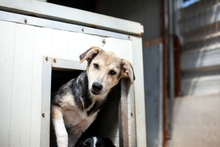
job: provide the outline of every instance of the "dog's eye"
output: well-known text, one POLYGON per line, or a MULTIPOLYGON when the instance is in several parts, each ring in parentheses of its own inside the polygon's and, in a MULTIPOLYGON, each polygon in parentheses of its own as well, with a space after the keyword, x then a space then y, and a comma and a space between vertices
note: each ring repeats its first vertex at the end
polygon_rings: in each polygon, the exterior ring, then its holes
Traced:
POLYGON ((99 65, 97 64, 93 64, 93 67, 96 69, 100 68, 99 67, 99 65))
POLYGON ((113 70, 110 70, 109 74, 111 75, 115 75, 117 73, 113 70))

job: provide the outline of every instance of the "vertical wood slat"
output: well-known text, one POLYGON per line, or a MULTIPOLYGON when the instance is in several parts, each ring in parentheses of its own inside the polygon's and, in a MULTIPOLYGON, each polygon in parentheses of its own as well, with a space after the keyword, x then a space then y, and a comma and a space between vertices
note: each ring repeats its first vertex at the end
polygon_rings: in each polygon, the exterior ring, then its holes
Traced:
POLYGON ((30 147, 34 146, 39 147, 40 145, 40 129, 41 119, 40 121, 39 117, 33 117, 36 116, 41 116, 41 110, 40 112, 39 107, 41 104, 41 86, 42 68, 42 58, 38 58, 42 56, 42 49, 45 44, 43 44, 43 39, 44 41, 47 36, 47 32, 45 28, 39 29, 35 27, 34 40, 34 52, 33 63, 32 84, 33 82, 32 89, 32 101, 31 122, 31 134, 30 147))
POLYGON ((128 133, 129 135, 128 128, 128 96, 127 83, 127 79, 121 79, 121 98, 119 108, 120 106, 119 111, 119 116, 120 124, 119 122, 120 128, 120 146, 123 147, 129 147, 129 137, 128 133))
POLYGON ((41 105, 41 128, 40 145, 41 147, 48 146, 49 146, 50 128, 50 107, 51 101, 50 103, 51 91, 51 84, 52 68, 51 64, 53 61, 52 62, 50 57, 47 61, 45 57, 43 57, 42 60, 43 60, 42 75, 42 88, 41 105))
POLYGON ((32 104, 31 106, 32 98, 32 90, 33 82, 32 84, 33 65, 33 53, 34 45, 33 47, 34 39, 34 27, 30 26, 24 26, 25 28, 24 36, 23 41, 25 41, 23 50, 23 65, 22 74, 21 72, 23 78, 22 79, 22 97, 20 97, 21 103, 21 108, 19 109, 22 109, 21 118, 22 122, 21 120, 22 127, 20 131, 20 136, 24 136, 20 139, 21 141, 21 147, 23 147, 30 146, 31 134, 30 130, 31 126, 31 117, 32 104))
POLYGON ((21 117, 22 109, 22 100, 21 100, 23 96, 23 83, 22 85, 23 78, 22 74, 23 68, 23 62, 24 46, 24 42, 23 44, 24 39, 24 35, 25 27, 21 25, 16 25, 15 40, 15 44, 14 63, 13 84, 13 88, 12 95, 13 93, 12 100, 12 107, 11 120, 10 141, 10 145, 13 146, 21 146, 19 139, 22 127, 21 125, 22 121, 21 117))
POLYGON ((0 41, 1 39, 0 46, 0 90, 1 88, 0 97, 0 106, 1 110, 0 117, 1 118, 0 125, 1 126, 0 131, 0 145, 3 146, 9 146, 11 125, 10 126, 11 116, 12 94, 13 86, 12 88, 13 82, 13 75, 14 57, 13 59, 14 53, 14 37, 13 35, 15 31, 15 24, 11 24, 7 22, 5 22, 0 24, 0 31, 2 35, 0 35, 0 41))

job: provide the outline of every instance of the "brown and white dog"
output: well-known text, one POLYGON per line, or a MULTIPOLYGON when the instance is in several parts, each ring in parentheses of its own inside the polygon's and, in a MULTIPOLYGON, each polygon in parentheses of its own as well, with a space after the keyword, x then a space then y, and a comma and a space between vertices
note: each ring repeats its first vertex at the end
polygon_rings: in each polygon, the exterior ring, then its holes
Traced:
POLYGON ((113 87, 118 83, 121 78, 125 77, 129 77, 132 85, 135 78, 132 66, 130 62, 124 59, 119 58, 117 55, 109 51, 105 51, 98 47, 92 47, 80 55, 80 62, 87 60, 88 62, 86 71, 84 71, 76 78, 71 80, 65 84, 56 92, 52 94, 52 107, 51 105, 52 119, 53 127, 54 127, 57 140, 58 147, 73 147, 81 135, 91 124, 96 118, 97 114, 101 109, 103 105, 106 101, 107 96, 112 87, 113 87))

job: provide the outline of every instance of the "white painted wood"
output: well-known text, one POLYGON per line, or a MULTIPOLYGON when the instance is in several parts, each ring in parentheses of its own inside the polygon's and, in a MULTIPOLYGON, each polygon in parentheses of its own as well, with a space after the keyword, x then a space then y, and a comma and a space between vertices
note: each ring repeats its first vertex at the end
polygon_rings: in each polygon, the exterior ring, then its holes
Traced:
POLYGON ((108 16, 98 14, 77 9, 61 6, 49 3, 42 2, 33 0, 18 0, 20 1, 14 0, 0 0, 0 7, 4 9, 7 9, 15 11, 22 13, 30 14, 34 14, 40 17, 53 19, 66 22, 76 23, 84 25, 95 26, 99 28, 100 28, 122 32, 132 34, 139 35, 143 34, 143 26, 139 23, 130 21, 108 16))
POLYGON ((220 107, 219 108, 220 102, 220 94, 218 93, 219 94, 214 94, 199 96, 193 96, 178 98, 175 99, 173 104, 173 119, 172 123, 173 127, 172 138, 168 143, 167 147, 216 147, 220 146, 220 130, 220 119, 219 115, 220 107))
MULTIPOLYGON (((132 62, 134 66, 135 74, 139 77, 135 82, 134 86, 130 87, 128 98, 129 114, 128 112, 129 124, 129 136, 132 136, 131 143, 136 146, 136 133, 139 135, 137 139, 138 146, 145 146, 146 144, 144 105, 143 84, 143 73, 141 41, 138 37, 132 38, 130 40, 104 37, 73 32, 59 30, 9 22, 0 21, 0 39, 3 40, 0 44, 0 61, 5 64, 0 64, 0 100, 0 108, 4 113, 0 114, 3 121, 0 121, 0 125, 5 127, 0 127, 0 146, 18 146, 22 147, 29 146, 49 146, 49 134, 50 96, 44 97, 44 95, 50 95, 51 69, 52 67, 61 67, 70 68, 76 66, 76 68, 85 69, 86 63, 78 65, 75 64, 71 65, 70 61, 74 60, 79 62, 79 55, 92 46, 99 46, 104 49, 115 52, 119 56, 132 62), (141 126, 137 127, 137 132, 135 133, 136 129, 135 122, 141 126), (51 60, 55 58, 57 59, 56 64, 51 60), (49 57, 47 62, 45 61, 45 57, 49 57), (133 112, 133 117, 130 116, 130 112, 133 112), (41 117, 44 112, 45 118, 41 117), (105 39, 106 43, 103 43, 103 39, 105 39), (137 96, 139 100, 135 100, 137 96)), ((118 140, 117 127, 115 127, 116 133, 113 140, 118 140)))
MULTIPOLYGON (((24 38, 22 38, 23 46, 23 67, 21 72, 22 74, 22 85, 21 83, 22 89, 22 97, 19 98, 21 102, 21 108, 20 108, 22 111, 20 118, 22 120, 21 123, 23 127, 22 128, 20 131, 20 136, 24 136, 19 140, 22 147, 23 146, 30 146, 30 139, 31 135, 30 131, 31 123, 31 111, 32 107, 31 103, 32 99, 32 90, 33 82, 32 84, 33 64, 33 60, 32 60, 34 55, 33 54, 34 48, 33 44, 34 40, 34 27, 28 26, 22 26, 26 28, 25 29, 24 32, 20 32, 24 34, 24 38)), ((15 85, 18 86, 20 85, 15 85)))
POLYGON ((134 81, 135 99, 135 110, 136 128, 136 135, 137 147, 143 147, 147 146, 146 139, 146 133, 145 108, 144 91, 143 65, 142 47, 142 42, 141 38, 136 37, 132 37, 133 44, 132 45, 132 54, 134 70, 136 74, 136 77, 139 77, 134 81))
POLYGON ((13 100, 13 92, 12 94, 13 88, 13 76, 14 68, 13 70, 14 64, 14 44, 15 46, 13 34, 15 34, 16 25, 10 23, 4 22, 0 24, 0 31, 2 35, 0 35, 0 41, 1 39, 0 46, 0 76, 0 91, 1 89, 0 96, 0 107, 1 111, 0 116, 1 119, 0 124, 0 145, 3 146, 9 146, 10 142, 11 121, 11 114, 13 113, 11 105, 12 105, 13 100))
POLYGON ((51 20, 41 18, 37 17, 27 16, 28 15, 17 14, 0 10, 0 20, 5 21, 15 22, 18 23, 25 24, 24 20, 26 19, 27 20, 27 24, 30 25, 42 27, 51 28, 55 29, 68 31, 75 32, 83 33, 92 35, 96 35, 99 34, 99 36, 112 37, 123 39, 128 39, 128 35, 120 33, 113 32, 95 28, 87 27, 74 24, 67 23, 51 20))
POLYGON ((68 59, 71 60, 75 59, 79 59, 79 56, 82 52, 83 51, 85 50, 84 43, 82 41, 86 39, 84 39, 84 34, 80 33, 72 33, 70 34, 69 35, 69 55, 68 59), (81 40, 81 41, 77 41, 80 40, 81 40))
POLYGON ((23 65, 24 59, 23 61, 24 51, 24 44, 23 42, 25 35, 23 32, 25 32, 25 27, 21 25, 16 25, 16 31, 14 40, 15 44, 15 46, 14 51, 15 49, 14 58, 14 62, 13 85, 13 94, 11 108, 12 106, 11 121, 10 140, 9 144, 10 143, 13 146, 21 146, 19 138, 20 138, 22 129, 23 129, 22 122, 22 118, 21 120, 22 114, 22 108, 23 88, 23 78, 26 78, 24 77, 23 76, 23 65))
POLYGON ((32 102, 31 106, 32 106, 31 116, 40 116, 38 117, 31 117, 31 139, 30 146, 40 146, 40 136, 41 120, 38 118, 41 116, 41 112, 39 107, 41 106, 41 95, 42 91, 41 87, 42 83, 41 78, 42 80, 42 67, 43 59, 38 57, 42 56, 42 49, 44 45, 43 42, 42 44, 44 38, 43 35, 44 35, 43 31, 38 30, 37 32, 35 27, 34 40, 34 48, 33 67, 32 84, 33 82, 32 89, 32 102))
POLYGON ((43 60, 42 71, 42 76, 41 87, 42 91, 41 100, 41 124, 40 141, 40 146, 49 146, 50 140, 49 142, 50 134, 50 115, 51 93, 51 79, 52 69, 51 62, 54 62, 49 57, 47 61, 44 56, 43 58, 40 58, 43 60))

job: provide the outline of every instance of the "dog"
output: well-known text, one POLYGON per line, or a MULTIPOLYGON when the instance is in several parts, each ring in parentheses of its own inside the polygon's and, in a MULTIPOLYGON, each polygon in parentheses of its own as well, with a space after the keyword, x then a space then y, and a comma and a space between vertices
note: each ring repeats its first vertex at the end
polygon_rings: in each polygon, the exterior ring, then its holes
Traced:
POLYGON ((85 130, 89 127, 96 118, 97 114, 101 109, 106 102, 109 91, 118 83, 121 78, 128 77, 133 85, 135 77, 132 65, 128 60, 122 59, 112 52, 103 50, 98 47, 92 47, 79 56, 81 63, 87 60, 87 66, 86 70, 81 73, 77 78, 71 80, 58 89, 58 91, 52 94, 51 103, 51 112, 52 122, 55 132, 58 147, 74 147, 77 141, 85 130))
POLYGON ((77 142, 76 147, 115 147, 115 146, 112 141, 108 138, 92 137, 85 139, 81 139, 77 142))

